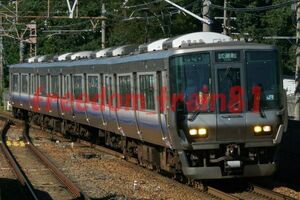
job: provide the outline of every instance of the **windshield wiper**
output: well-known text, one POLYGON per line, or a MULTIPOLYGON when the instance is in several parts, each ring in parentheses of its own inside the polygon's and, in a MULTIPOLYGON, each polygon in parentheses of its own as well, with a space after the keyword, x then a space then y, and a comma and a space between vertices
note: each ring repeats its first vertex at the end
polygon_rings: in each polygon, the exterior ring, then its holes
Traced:
POLYGON ((192 115, 193 116, 188 117, 188 120, 192 122, 193 121, 195 120, 197 116, 201 113, 201 109, 194 111, 192 115))
POLYGON ((262 118, 266 118, 266 116, 264 108, 263 109, 264 100, 263 100, 265 96, 264 97, 263 91, 261 96, 263 97, 260 98, 260 102, 259 109, 260 115, 262 118))

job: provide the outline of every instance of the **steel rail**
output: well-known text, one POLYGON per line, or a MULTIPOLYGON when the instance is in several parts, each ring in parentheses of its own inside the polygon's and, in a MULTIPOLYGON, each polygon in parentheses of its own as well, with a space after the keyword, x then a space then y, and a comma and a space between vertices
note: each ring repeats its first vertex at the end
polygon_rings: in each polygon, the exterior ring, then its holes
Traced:
POLYGON ((89 200, 90 198, 86 195, 67 177, 44 155, 39 149, 35 147, 31 140, 29 136, 29 126, 26 122, 25 124, 25 127, 23 132, 23 136, 27 145, 27 146, 41 161, 48 169, 50 169, 53 174, 63 185, 67 187, 68 190, 76 199, 81 200, 89 200))
POLYGON ((208 194, 221 199, 226 200, 239 200, 241 199, 237 197, 230 194, 228 194, 222 191, 217 189, 210 186, 207 186, 206 190, 208 194))
POLYGON ((12 122, 10 120, 6 120, 6 121, 1 131, 0 130, 1 138, 1 148, 6 158, 13 169, 16 176, 21 185, 23 185, 27 194, 29 199, 39 200, 35 192, 35 190, 34 188, 28 179, 24 172, 19 165, 11 152, 8 147, 6 143, 6 136, 7 132, 9 129, 12 122))
POLYGON ((259 186, 251 184, 252 188, 252 192, 256 194, 260 195, 266 198, 274 200, 294 200, 294 198, 284 195, 280 193, 275 192, 271 190, 263 188, 259 186))
MULTIPOLYGON (((253 184, 251 184, 252 188, 252 192, 258 195, 268 199, 277 200, 293 200, 294 198, 289 197, 285 195, 263 188, 253 184)), ((238 197, 224 192, 213 187, 209 186, 205 186, 205 189, 200 192, 202 192, 215 197, 219 199, 230 200, 238 200, 242 199, 238 197)), ((96 149, 104 153, 120 158, 124 158, 123 154, 118 152, 102 146, 96 145, 88 141, 83 140, 79 138, 76 138, 78 142, 96 149)), ((12 121, 16 123, 20 123, 23 121, 4 115, 0 114, 0 119, 4 118, 2 119, 8 118, 12 121)), ((30 148, 32 148, 36 150, 34 151, 39 151, 32 143, 29 138, 28 134, 28 130, 27 129, 27 134, 24 135, 24 137, 29 143, 30 148)), ((36 128, 40 127, 35 125, 31 125, 32 127, 36 128)), ((60 132, 54 132, 62 136, 60 132)), ((42 154, 43 157, 47 158, 42 154)), ((79 191, 78 189, 77 192, 79 191)))

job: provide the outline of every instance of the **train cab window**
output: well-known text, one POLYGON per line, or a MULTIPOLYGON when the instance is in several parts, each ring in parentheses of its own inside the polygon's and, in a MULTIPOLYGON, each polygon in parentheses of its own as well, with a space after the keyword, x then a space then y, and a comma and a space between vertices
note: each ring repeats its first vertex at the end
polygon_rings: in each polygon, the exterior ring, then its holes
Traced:
POLYGON ((92 102, 99 102, 99 76, 95 75, 88 75, 87 78, 87 83, 88 93, 89 101, 92 102))
POLYGON ((50 94, 51 96, 55 96, 58 97, 59 95, 59 76, 57 75, 51 75, 50 82, 50 94))
POLYGON ((39 80, 39 90, 40 96, 44 96, 45 97, 47 93, 47 76, 45 75, 40 75, 39 80))
MULTIPOLYGON (((154 75, 140 75, 139 78, 139 83, 140 93, 145 101, 144 104, 142 101, 140 104, 140 108, 142 109, 151 110, 155 110, 155 90, 154 85, 155 87, 154 80, 154 75)), ((140 99, 142 99, 141 97, 140 99)))
POLYGON ((15 93, 19 92, 19 74, 13 74, 12 77, 12 92, 17 92, 15 93))
POLYGON ((21 93, 28 94, 28 86, 29 86, 28 82, 29 82, 28 78, 28 74, 22 74, 21 77, 21 93))
POLYGON ((121 107, 127 107, 127 108, 131 107, 131 76, 129 75, 125 75, 127 76, 119 76, 118 86, 119 86, 119 102, 121 107))
POLYGON ((172 104, 176 105, 176 109, 183 114, 188 113, 195 113, 195 111, 203 113, 214 112, 210 107, 210 103, 211 87, 211 62, 209 53, 204 52, 202 53, 194 53, 178 56, 171 59, 170 64, 170 84, 172 100, 172 104))
POLYGON ((248 110, 251 111, 253 110, 255 101, 258 100, 257 104, 259 104, 261 109, 272 109, 280 107, 280 77, 278 61, 278 55, 277 51, 247 51, 246 54, 246 70, 248 105, 248 110))
POLYGON ((80 75, 74 75, 73 78, 73 85, 74 99, 77 100, 83 100, 83 85, 82 80, 83 82, 83 77, 80 75))

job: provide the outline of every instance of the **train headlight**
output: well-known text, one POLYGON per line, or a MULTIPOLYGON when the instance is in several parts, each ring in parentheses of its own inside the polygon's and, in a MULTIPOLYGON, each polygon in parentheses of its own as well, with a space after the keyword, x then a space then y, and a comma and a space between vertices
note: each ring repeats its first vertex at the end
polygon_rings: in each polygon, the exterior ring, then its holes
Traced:
POLYGON ((254 127, 254 131, 255 135, 266 135, 270 134, 272 130, 271 126, 267 125, 263 126, 256 126, 254 127))
POLYGON ((255 126, 254 128, 254 132, 257 133, 261 133, 263 129, 261 126, 255 126))
POLYGON ((198 135, 201 137, 207 137, 208 136, 207 129, 205 128, 199 128, 198 131, 198 135))
POLYGON ((197 129, 190 129, 189 132, 190 135, 193 136, 197 135, 197 129))
POLYGON ((263 126, 263 131, 266 132, 271 132, 271 126, 263 126))

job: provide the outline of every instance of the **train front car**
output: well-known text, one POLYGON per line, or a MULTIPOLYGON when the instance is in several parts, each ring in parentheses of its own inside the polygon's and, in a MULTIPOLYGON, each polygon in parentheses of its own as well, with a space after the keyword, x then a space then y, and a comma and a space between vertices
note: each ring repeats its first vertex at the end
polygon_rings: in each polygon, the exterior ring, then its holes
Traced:
POLYGON ((170 58, 170 89, 174 120, 174 128, 178 134, 178 147, 182 149, 178 151, 181 162, 183 174, 194 179, 207 179, 241 177, 266 176, 271 175, 277 169, 274 162, 276 147, 280 142, 286 125, 286 113, 283 96, 281 73, 278 60, 278 52, 274 46, 267 45, 230 42, 228 43, 207 45, 200 48, 194 48, 176 51, 176 55, 170 58))

